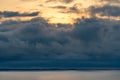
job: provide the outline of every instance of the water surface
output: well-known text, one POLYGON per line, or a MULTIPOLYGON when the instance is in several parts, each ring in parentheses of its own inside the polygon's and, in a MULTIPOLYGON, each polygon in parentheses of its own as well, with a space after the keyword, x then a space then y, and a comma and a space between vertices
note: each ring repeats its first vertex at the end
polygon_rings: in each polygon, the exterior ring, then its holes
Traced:
POLYGON ((36 71, 38 72, 34 71, 36 72, 30 71, 32 72, 28 71, 30 72, 0 72, 0 80, 120 80, 120 71, 36 71))

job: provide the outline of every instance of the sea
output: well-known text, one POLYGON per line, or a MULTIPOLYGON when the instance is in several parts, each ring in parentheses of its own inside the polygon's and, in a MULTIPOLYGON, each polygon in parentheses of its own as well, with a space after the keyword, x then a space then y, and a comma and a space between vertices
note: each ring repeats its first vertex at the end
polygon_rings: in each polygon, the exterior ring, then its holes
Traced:
POLYGON ((93 70, 88 71, 90 70, 83 71, 79 70, 62 70, 64 71, 60 70, 62 71, 1 71, 0 74, 0 80, 120 80, 120 70, 94 70, 92 71, 93 70))

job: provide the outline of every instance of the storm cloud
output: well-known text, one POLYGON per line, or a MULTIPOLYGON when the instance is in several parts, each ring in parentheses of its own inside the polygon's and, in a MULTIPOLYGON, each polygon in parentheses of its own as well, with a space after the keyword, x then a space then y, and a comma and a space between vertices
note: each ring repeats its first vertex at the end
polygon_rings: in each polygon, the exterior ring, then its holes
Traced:
POLYGON ((106 59, 119 59, 120 55, 119 54, 120 39, 119 34, 119 22, 109 21, 94 18, 89 19, 85 19, 84 21, 80 23, 76 23, 73 30, 64 31, 64 29, 71 28, 69 27, 65 28, 65 25, 64 25, 60 27, 59 28, 60 24, 56 29, 55 25, 48 24, 44 19, 41 19, 38 18, 34 19, 30 20, 32 21, 22 22, 17 22, 9 25, 5 23, 0 25, 0 44, 1 42, 0 51, 1 55, 0 56, 2 58, 10 58, 10 55, 12 59, 13 57, 11 56, 17 56, 21 58, 29 58, 33 59, 38 58, 55 58, 60 59, 64 58, 91 59, 101 59, 99 60, 106 59), (22 28, 21 26, 22 24, 22 28))

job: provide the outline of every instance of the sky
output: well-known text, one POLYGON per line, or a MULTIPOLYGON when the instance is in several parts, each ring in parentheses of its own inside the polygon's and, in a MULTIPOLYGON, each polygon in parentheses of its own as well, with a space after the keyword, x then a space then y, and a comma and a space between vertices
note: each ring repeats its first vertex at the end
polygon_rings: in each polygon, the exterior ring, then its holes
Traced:
POLYGON ((0 69, 7 68, 23 68, 27 67, 31 68, 50 67, 63 67, 65 68, 70 66, 76 68, 80 67, 84 67, 93 65, 93 67, 100 67, 102 66, 100 65, 105 65, 101 67, 112 67, 120 68, 120 35, 119 37, 120 31, 120 0, 0 0, 0 63, 0 69))

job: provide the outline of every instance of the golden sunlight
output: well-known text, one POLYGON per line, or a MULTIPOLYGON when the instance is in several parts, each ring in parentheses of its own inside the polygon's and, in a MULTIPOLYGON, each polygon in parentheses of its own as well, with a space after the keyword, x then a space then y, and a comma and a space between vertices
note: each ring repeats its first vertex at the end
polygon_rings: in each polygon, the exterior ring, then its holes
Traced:
MULTIPOLYGON (((84 17, 85 18, 89 18, 91 17, 90 13, 88 9, 91 6, 101 6, 105 4, 107 4, 107 3, 103 1, 102 3, 101 0, 8 0, 10 1, 6 0, 1 0, 0 2, 1 8, 0 6, 0 11, 17 11, 21 13, 28 12, 28 13, 33 12, 41 12, 35 17, 41 17, 48 21, 48 23, 55 24, 61 23, 62 24, 74 24, 78 18, 81 19, 84 17)), ((11 17, 13 18, 0 18, 4 20, 0 20, 2 21, 10 19, 14 19, 27 20, 31 19, 31 17, 19 17, 21 18, 17 17, 18 18, 14 17, 15 18, 11 17)), ((100 18, 104 18, 102 17, 97 15, 96 17, 100 18)))
POLYGON ((84 17, 86 18, 90 18, 89 11, 87 11, 87 8, 90 6, 95 4, 94 1, 95 0, 67 0, 69 2, 66 2, 66 0, 47 0, 43 0, 43 3, 40 4, 40 9, 41 13, 40 16, 42 16, 44 18, 49 22, 47 23, 58 24, 58 23, 65 24, 74 24, 76 21, 76 19, 84 17))

